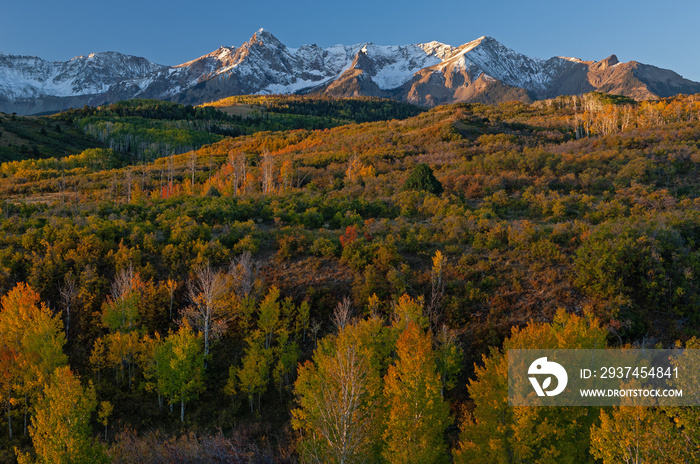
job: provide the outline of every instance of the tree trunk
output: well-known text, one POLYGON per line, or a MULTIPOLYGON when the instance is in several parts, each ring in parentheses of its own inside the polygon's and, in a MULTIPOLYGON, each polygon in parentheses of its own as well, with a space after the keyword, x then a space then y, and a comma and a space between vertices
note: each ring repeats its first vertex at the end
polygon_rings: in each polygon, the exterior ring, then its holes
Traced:
POLYGON ((206 357, 209 353, 209 325, 210 324, 206 323, 204 329, 204 346, 205 364, 206 362, 206 357))
POLYGON ((24 403, 24 428, 23 432, 24 436, 27 436, 28 432, 28 410, 27 395, 25 392, 24 403))
MULTIPOLYGON (((208 363, 209 345, 209 341, 210 321, 211 321, 210 316, 207 316, 204 326, 204 369, 206 370, 208 363)), ((207 314, 210 314, 209 310, 207 314)))
POLYGON ((9 438, 12 439, 13 437, 12 419, 11 414, 11 409, 10 396, 8 393, 7 410, 7 414, 9 433, 9 438))
POLYGON ((181 423, 184 422, 184 418, 185 404, 184 400, 185 399, 181 400, 181 423))
POLYGON ((132 388, 132 363, 130 359, 128 362, 128 368, 129 384, 129 389, 131 392, 132 388))

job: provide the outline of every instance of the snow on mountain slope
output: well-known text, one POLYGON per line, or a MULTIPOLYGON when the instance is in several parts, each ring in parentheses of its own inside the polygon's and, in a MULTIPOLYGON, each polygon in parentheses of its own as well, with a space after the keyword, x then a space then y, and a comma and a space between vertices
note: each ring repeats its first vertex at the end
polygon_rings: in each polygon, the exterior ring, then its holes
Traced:
POLYGON ((700 84, 683 79, 673 72, 634 62, 608 66, 609 60, 598 62, 562 57, 544 60, 523 55, 486 36, 456 47, 435 41, 415 45, 385 46, 368 43, 322 48, 314 44, 289 49, 267 30, 260 29, 246 42, 238 47, 223 46, 206 55, 173 67, 157 65, 141 58, 110 52, 80 56, 66 62, 49 62, 39 58, 0 54, 0 111, 17 111, 23 114, 59 110, 78 105, 111 102, 132 98, 152 98, 195 104, 241 94, 300 93, 323 93, 335 96, 371 95, 396 98, 428 106, 456 101, 496 102, 511 99, 527 100, 582 93, 593 90, 616 91, 637 98, 655 98, 680 92, 691 93, 700 92, 700 84))
POLYGON ((36 57, 8 55, 0 54, 0 94, 9 99, 32 98, 43 96, 53 96, 62 97, 97 94, 107 91, 109 86, 123 80, 145 75, 166 67, 152 63, 145 59, 114 52, 104 52, 76 57, 66 62, 50 62, 36 57))
MULTIPOLYGON (((198 103, 222 96, 261 93, 291 93, 321 84, 336 77, 351 64, 353 55, 360 49, 361 45, 350 46, 338 45, 323 49, 315 45, 305 45, 296 49, 287 47, 266 30, 260 28, 250 40, 239 47, 221 47, 213 52, 169 69, 128 83, 129 88, 138 89, 136 96, 148 98, 164 98, 186 103, 198 103)), ((117 93, 124 93, 122 88, 117 93)))
POLYGON ((369 69, 358 68, 367 72, 380 89, 387 90, 398 87, 411 79, 415 73, 421 69, 441 62, 440 58, 435 54, 435 50, 428 48, 423 48, 418 45, 392 46, 381 46, 369 43, 363 46, 360 50, 371 64, 369 69))
POLYGON ((459 48, 457 52, 441 63, 438 69, 443 70, 450 67, 454 67, 471 70, 475 72, 479 71, 510 86, 522 88, 535 93, 545 92, 553 80, 566 68, 572 67, 571 61, 556 57, 549 60, 529 57, 506 47, 491 37, 484 36, 459 48))

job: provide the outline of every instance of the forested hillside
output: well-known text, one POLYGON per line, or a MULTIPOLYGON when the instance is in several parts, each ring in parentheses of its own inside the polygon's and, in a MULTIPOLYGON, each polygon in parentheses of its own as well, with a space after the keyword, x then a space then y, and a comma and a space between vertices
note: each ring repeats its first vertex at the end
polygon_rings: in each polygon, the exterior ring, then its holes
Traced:
POLYGON ((29 158, 43 158, 68 156, 89 148, 103 147, 100 143, 88 136, 68 121, 54 120, 47 118, 17 116, 0 113, 0 162, 19 160, 29 158))
POLYGON ((700 292, 697 274, 700 261, 700 98, 694 96, 639 103, 599 93, 526 104, 457 104, 425 110, 377 99, 240 97, 197 108, 142 100, 71 111, 39 120, 48 127, 75 127, 91 142, 72 151, 0 164, 0 387, 0 462, 161 462, 526 462, 537 463, 696 462, 700 455, 697 415, 692 408, 521 408, 507 406, 507 350, 511 348, 698 347, 700 292))

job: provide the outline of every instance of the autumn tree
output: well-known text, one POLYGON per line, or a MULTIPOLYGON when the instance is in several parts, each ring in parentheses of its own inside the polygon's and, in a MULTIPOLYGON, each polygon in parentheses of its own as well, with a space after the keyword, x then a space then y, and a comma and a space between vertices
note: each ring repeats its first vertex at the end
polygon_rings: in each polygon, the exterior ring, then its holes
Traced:
POLYGON ((105 430, 105 437, 104 435, 105 442, 108 438, 108 428, 109 418, 113 411, 113 405, 108 401, 103 401, 100 403, 100 407, 98 411, 98 421, 105 427, 104 432, 105 430))
MULTIPOLYGON (((251 413, 260 410, 260 399, 262 395, 267 389, 270 376, 270 369, 273 361, 272 357, 273 353, 271 348, 265 348, 265 337, 252 337, 248 339, 240 369, 230 372, 230 385, 232 385, 234 371, 237 378, 240 392, 247 397, 250 407, 251 413)), ((232 391, 236 387, 230 386, 228 390, 232 391)))
POLYGON ((115 371, 115 376, 117 385, 124 380, 125 368, 127 377, 128 386, 131 390, 133 379, 135 374, 136 360, 139 348, 139 334, 137 331, 125 332, 119 331, 109 334, 105 338, 105 346, 106 350, 105 355, 105 365, 114 367, 115 371))
POLYGON ((292 411, 292 426, 301 432, 302 437, 298 449, 304 462, 333 463, 355 463, 377 461, 381 439, 383 399, 381 384, 381 376, 388 359, 388 333, 379 320, 374 318, 347 326, 338 333, 321 340, 311 360, 300 367, 295 385, 295 391, 299 407, 292 411))
POLYGON ((188 283, 188 295, 192 305, 185 309, 182 317, 203 334, 204 344, 204 356, 209 356, 211 341, 225 332, 227 320, 225 312, 226 307, 224 298, 230 288, 230 278, 228 274, 214 269, 209 264, 196 269, 193 277, 188 283))
POLYGON ((660 408, 640 406, 619 406, 600 413, 600 423, 592 426, 590 434, 592 456, 606 464, 620 463, 633 464, 651 463, 658 464, 669 464, 694 461, 687 443, 676 428, 673 422, 660 408))
POLYGON ((345 178, 348 183, 353 183, 367 180, 377 175, 374 166, 364 164, 356 154, 350 157, 348 162, 348 166, 345 172, 345 178))
POLYGON ((240 368, 231 367, 227 389, 229 393, 239 392, 247 397, 252 413, 260 411, 261 396, 266 392, 272 377, 281 394, 291 381, 291 377, 299 357, 299 348, 295 339, 298 319, 303 318, 303 312, 308 310, 308 305, 301 304, 302 316, 299 316, 299 308, 289 299, 279 302, 280 290, 273 286, 255 311, 257 326, 246 339, 246 345, 240 368))
POLYGON ((333 315, 331 319, 336 329, 341 330, 351 323, 353 315, 353 309, 352 300, 346 296, 337 304, 334 310, 333 315))
POLYGON ((258 278, 259 265, 252 257, 250 251, 245 251, 241 254, 232 260, 230 265, 229 272, 231 276, 234 293, 241 299, 245 299, 254 296, 256 288, 261 284, 258 278))
POLYGON ((262 193, 267 195, 274 193, 275 187, 274 176, 275 178, 275 163, 273 157, 269 151, 265 151, 262 156, 261 165, 261 175, 262 193))
POLYGON ((140 277, 139 273, 134 271, 133 266, 123 269, 117 273, 111 287, 111 293, 107 300, 103 306, 102 317, 102 322, 104 326, 112 332, 128 332, 137 329, 140 317, 139 312, 139 303, 141 294, 144 284, 140 277))
MULTIPOLYGON (((650 407, 624 405, 604 409, 600 414, 600 422, 591 428, 591 454, 605 464, 622 462, 627 463, 660 463, 697 462, 700 455, 700 443, 698 433, 700 426, 700 416, 694 407, 666 406, 650 407)), ((700 376, 699 354, 700 342, 694 337, 686 343, 685 350, 671 361, 683 374, 678 387, 686 395, 698 398, 697 387, 700 376)))
POLYGON ((16 379, 19 374, 17 367, 17 362, 18 354, 14 349, 10 348, 2 342, 0 342, 0 401, 4 406, 6 413, 8 427, 9 439, 13 438, 12 408, 13 394, 13 390, 16 386, 16 379))
POLYGON ((169 320, 172 321, 173 319, 173 308, 174 294, 178 286, 178 282, 172 279, 167 279, 165 285, 168 291, 169 299, 169 320))
POLYGON ((91 365, 93 370, 97 372, 97 381, 99 385, 101 378, 101 373, 103 369, 107 366, 107 348, 104 337, 99 337, 101 338, 96 339, 92 349, 89 361, 91 365))
POLYGON ((164 343, 154 350, 158 390, 173 404, 180 403, 180 418, 183 423, 186 403, 196 398, 204 388, 203 374, 204 370, 204 356, 201 340, 186 323, 181 326, 177 332, 172 332, 165 338, 164 343))
POLYGON ((455 330, 450 328, 443 324, 437 334, 434 335, 435 353, 437 368, 441 378, 441 391, 444 396, 444 390, 449 390, 455 387, 457 383, 457 378, 462 368, 463 362, 463 353, 458 343, 457 334, 459 333, 455 330))
POLYGON ((157 331, 152 338, 147 334, 140 339, 137 358, 137 362, 143 372, 144 382, 144 389, 149 392, 156 391, 158 396, 158 401, 159 411, 163 406, 163 393, 161 388, 158 388, 159 384, 159 367, 158 362, 162 360, 157 355, 159 349, 163 346, 164 341, 157 331))
POLYGON ((389 410, 389 415, 384 436, 386 444, 383 454, 385 459, 391 463, 435 463, 447 461, 447 448, 444 437, 445 428, 450 424, 449 405, 442 399, 442 386, 430 335, 423 332, 414 322, 410 322, 399 338, 396 345, 397 357, 396 363, 390 366, 385 377, 384 394, 389 410))
MULTIPOLYGON (((683 444, 684 455, 683 459, 689 462, 700 460, 700 410, 693 406, 680 406, 674 407, 664 406, 663 411, 675 426, 675 433, 683 444)), ((692 399, 693 404, 700 402, 700 365, 700 339, 693 337, 685 343, 685 349, 680 356, 675 357, 672 362, 683 374, 677 387, 683 390, 684 395, 689 395, 692 399)), ((675 441, 665 443, 671 446, 675 441)), ((679 348, 683 345, 677 342, 679 348)))
POLYGON ((25 433, 27 429, 29 408, 39 395, 43 387, 48 381, 54 369, 67 363, 67 358, 63 351, 66 340, 61 328, 60 315, 54 316, 47 306, 41 301, 39 295, 30 286, 20 283, 0 300, 0 336, 7 354, 12 359, 8 360, 5 375, 12 381, 4 388, 11 398, 8 404, 21 402, 24 406, 25 433))
POLYGON ((293 177, 293 162, 289 159, 285 159, 280 168, 280 179, 282 184, 281 186, 284 192, 287 192, 292 187, 293 177))
POLYGON ((591 315, 577 316, 560 309, 552 323, 542 323, 532 322, 522 329, 514 328, 503 346, 503 350, 492 348, 490 355, 483 358, 484 365, 475 367, 476 378, 469 382, 468 391, 475 405, 473 412, 468 414, 463 424, 459 448, 455 454, 455 463, 504 463, 525 461, 538 464, 551 463, 579 463, 589 461, 589 428, 595 419, 597 410, 593 408, 577 407, 514 407, 508 405, 508 349, 587 349, 604 348, 607 332, 591 315))
POLYGON ((59 292, 61 305, 65 314, 65 331, 67 338, 70 334, 71 311, 77 302, 79 295, 79 291, 75 277, 71 273, 65 277, 64 282, 59 288, 59 292))
POLYGON ((96 341, 91 359, 98 372, 102 365, 114 367, 117 386, 124 378, 125 366, 129 389, 131 389, 134 375, 135 360, 138 349, 139 329, 141 325, 141 308, 143 304, 145 291, 147 286, 138 274, 131 264, 116 273, 111 286, 111 293, 103 304, 101 317, 102 323, 110 332, 96 341))
POLYGON ((192 188, 194 188, 195 182, 195 173, 197 165, 197 157, 198 159, 197 151, 193 150, 189 153, 188 163, 191 173, 191 184, 192 188))
POLYGON ((233 193, 236 195, 242 191, 245 185, 247 178, 247 164, 246 155, 243 153, 239 153, 229 152, 229 162, 233 168, 233 193))
MULTIPOLYGON (((92 440, 91 417, 97 405, 95 389, 91 384, 85 389, 67 365, 55 369, 43 390, 43 394, 38 400, 29 430, 36 455, 36 462, 40 464, 87 464, 107 462, 102 449, 92 440)), ((28 455, 18 454, 18 462, 23 463, 31 462, 28 455)))
POLYGON ((272 369, 272 378, 281 396, 283 392, 287 391, 292 384, 301 353, 299 345, 290 332, 285 330, 280 332, 277 338, 277 342, 273 352, 276 362, 272 369))
POLYGON ((273 286, 260 304, 257 311, 258 317, 258 328, 261 333, 264 340, 264 349, 270 349, 275 335, 280 327, 282 321, 280 320, 281 312, 281 306, 279 300, 280 292, 278 288, 273 286))
POLYGON ((392 324, 395 329, 402 331, 411 323, 415 324, 421 328, 426 329, 430 323, 424 313, 424 300, 422 296, 415 299, 404 293, 393 305, 392 324))
POLYGON ((442 302, 445 292, 445 281, 444 274, 446 263, 446 257, 438 249, 432 259, 431 280, 431 294, 426 309, 427 316, 433 330, 438 327, 442 317, 442 302))

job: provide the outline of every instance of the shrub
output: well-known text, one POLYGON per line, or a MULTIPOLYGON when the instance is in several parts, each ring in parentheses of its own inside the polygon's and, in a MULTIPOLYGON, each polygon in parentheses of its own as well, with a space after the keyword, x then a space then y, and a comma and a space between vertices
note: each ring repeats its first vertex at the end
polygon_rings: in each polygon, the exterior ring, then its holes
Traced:
POLYGON ((420 164, 416 165, 410 174, 404 185, 404 190, 411 190, 426 191, 440 196, 444 190, 442 184, 438 181, 430 167, 426 164, 420 164))

